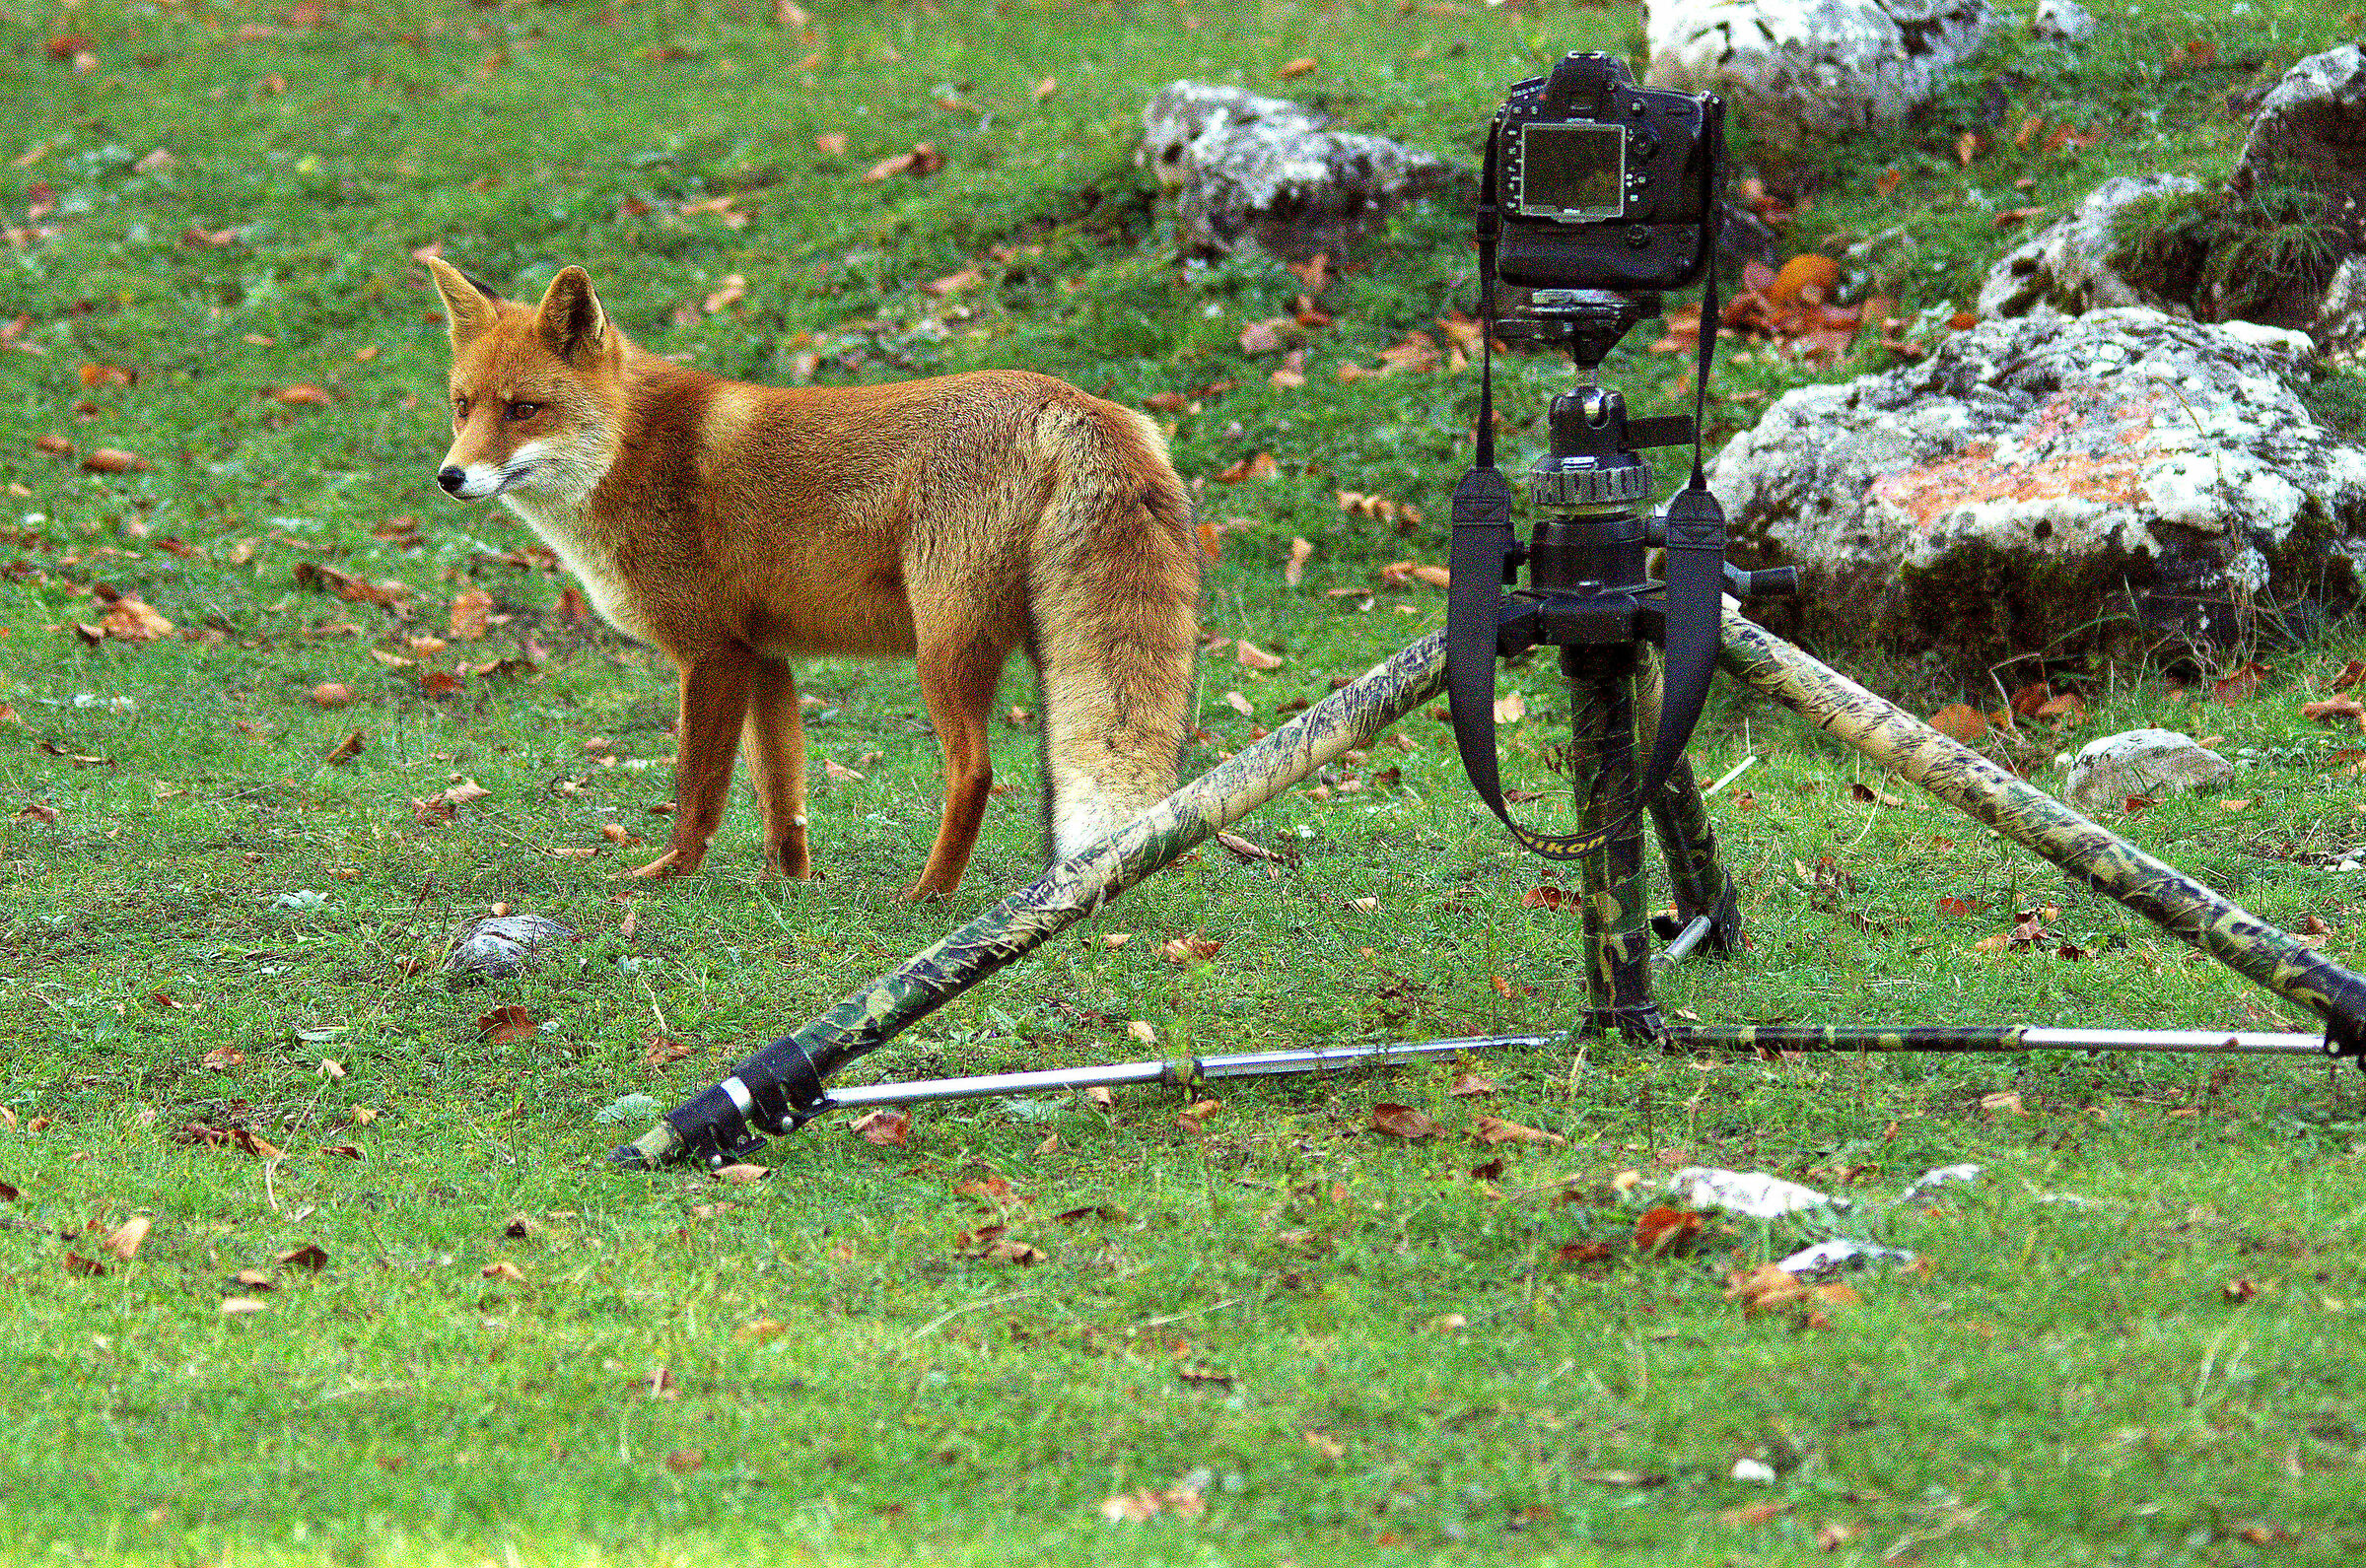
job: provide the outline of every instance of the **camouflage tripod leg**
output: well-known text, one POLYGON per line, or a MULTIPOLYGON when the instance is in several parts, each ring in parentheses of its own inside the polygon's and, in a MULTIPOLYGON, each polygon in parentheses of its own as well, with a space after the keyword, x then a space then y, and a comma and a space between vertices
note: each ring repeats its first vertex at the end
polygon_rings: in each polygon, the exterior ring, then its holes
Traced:
POLYGON ((1587 1029, 1656 1043, 1664 1033, 1649 991, 1649 949, 1640 813, 1635 810, 1635 645, 1622 645, 1563 648, 1560 663, 1571 698, 1571 740, 1567 759, 1581 835, 1611 829, 1607 842, 1580 857, 1581 903, 1590 1003, 1587 1029))
POLYGON ((1720 662, 1728 672, 1947 802, 2092 885, 2281 997, 2310 1008, 2326 1021, 2328 1051, 2353 1056, 2366 1046, 2366 978, 2354 974, 1981 756, 1948 738, 1741 615, 1729 603, 1723 611, 1720 662))
MULTIPOLYGON (((1679 757, 1660 792, 1647 803, 1669 873, 1678 931, 1703 915, 1711 921, 1703 945, 1708 952, 1723 955, 1740 951, 1742 943, 1737 892, 1719 857, 1716 839, 1698 781, 1688 759, 1679 757)), ((1636 683, 1637 731, 1642 736, 1656 735, 1662 692, 1659 661, 1647 648, 1636 683)))
POLYGON ((1082 918, 1215 833, 1371 737, 1441 691, 1445 668, 1444 635, 1432 633, 1168 797, 1084 852, 1064 861, 903 964, 857 989, 819 1016, 748 1057, 730 1077, 677 1108, 640 1138, 613 1151, 612 1160, 629 1167, 655 1167, 698 1154, 714 1163, 801 1124, 824 1099, 821 1080, 1082 918))

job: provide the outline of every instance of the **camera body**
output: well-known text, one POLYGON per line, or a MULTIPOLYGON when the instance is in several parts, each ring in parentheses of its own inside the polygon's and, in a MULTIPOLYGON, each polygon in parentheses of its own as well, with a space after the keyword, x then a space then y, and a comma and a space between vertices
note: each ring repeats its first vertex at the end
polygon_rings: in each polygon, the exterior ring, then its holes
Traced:
POLYGON ((1713 255, 1714 169, 1721 146, 1722 102, 1714 96, 1637 87, 1623 59, 1601 53, 1570 53, 1548 76, 1519 83, 1491 127, 1499 228, 1495 265, 1502 282, 1527 288, 1654 293, 1698 282, 1713 255))

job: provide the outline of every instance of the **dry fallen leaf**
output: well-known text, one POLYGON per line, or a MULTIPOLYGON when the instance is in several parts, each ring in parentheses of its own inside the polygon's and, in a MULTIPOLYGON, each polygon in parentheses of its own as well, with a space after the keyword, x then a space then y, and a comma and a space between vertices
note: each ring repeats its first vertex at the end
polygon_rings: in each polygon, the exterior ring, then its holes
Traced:
POLYGON ((1567 1139, 1563 1135, 1513 1123, 1483 1114, 1475 1121, 1474 1131, 1483 1143, 1492 1144, 1512 1141, 1533 1143, 1566 1144, 1567 1139))
POLYGON ((1666 1206, 1655 1206, 1645 1211, 1637 1220, 1635 1235, 1635 1245, 1640 1252, 1650 1255, 1679 1253, 1689 1248, 1699 1236, 1704 1224, 1701 1214, 1666 1206))
POLYGON ((1381 1102, 1372 1107, 1370 1125, 1374 1130, 1390 1136, 1412 1140, 1441 1135, 1447 1129, 1442 1125, 1414 1108, 1395 1103, 1381 1102))
POLYGON ((912 1126, 912 1118, 908 1113, 883 1107, 871 1111, 852 1124, 852 1129, 869 1142, 883 1146, 904 1146, 912 1126))
POLYGON ((134 1216, 107 1233, 101 1242, 102 1249, 120 1261, 128 1262, 135 1257, 152 1226, 152 1220, 146 1216, 134 1216))

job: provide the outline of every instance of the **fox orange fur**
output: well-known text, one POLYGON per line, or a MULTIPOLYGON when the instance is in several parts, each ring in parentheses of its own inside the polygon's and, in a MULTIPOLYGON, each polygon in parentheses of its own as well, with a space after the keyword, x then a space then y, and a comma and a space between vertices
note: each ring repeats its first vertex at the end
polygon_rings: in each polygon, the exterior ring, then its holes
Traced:
POLYGON ((667 850, 634 875, 678 875, 697 869, 722 819, 735 753, 744 748, 761 817, 767 868, 809 876, 802 727, 791 660, 816 654, 911 657, 942 756, 946 791, 939 829, 909 899, 950 896, 970 859, 992 782, 987 738, 998 679, 1012 649, 1024 649, 1040 677, 1046 824, 1055 860, 1073 854, 1172 790, 1191 691, 1200 559, 1189 505, 1156 430, 1142 416, 1038 374, 987 372, 893 384, 784 389, 734 382, 644 353, 611 323, 583 269, 561 270, 536 307, 504 301, 441 260, 429 261, 451 330, 453 440, 437 477, 462 501, 499 497, 558 554, 607 623, 668 654, 680 672, 674 812, 667 850))

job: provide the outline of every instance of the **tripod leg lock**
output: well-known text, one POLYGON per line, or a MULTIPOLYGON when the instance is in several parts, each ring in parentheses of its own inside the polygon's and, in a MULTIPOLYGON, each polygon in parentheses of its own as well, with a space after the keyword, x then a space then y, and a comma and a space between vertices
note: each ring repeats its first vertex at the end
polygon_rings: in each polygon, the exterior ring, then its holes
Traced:
MULTIPOLYGON (((677 1139, 680 1159, 701 1161, 712 1170, 750 1158, 764 1147, 769 1136, 791 1133, 832 1106, 815 1065, 800 1044, 792 1038, 779 1041, 741 1063, 732 1074, 668 1113, 662 1118, 677 1139)), ((624 1145, 610 1156, 619 1165, 640 1166, 648 1161, 634 1145, 624 1145)))
POLYGON ((2324 1050, 2329 1058, 2337 1060, 2345 1057, 2356 1061, 2361 1070, 2366 1070, 2366 1021, 2330 1008, 2325 1011, 2326 1027, 2324 1050))

